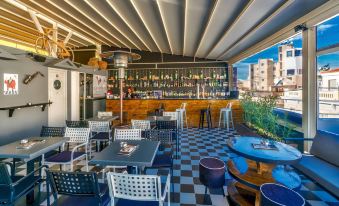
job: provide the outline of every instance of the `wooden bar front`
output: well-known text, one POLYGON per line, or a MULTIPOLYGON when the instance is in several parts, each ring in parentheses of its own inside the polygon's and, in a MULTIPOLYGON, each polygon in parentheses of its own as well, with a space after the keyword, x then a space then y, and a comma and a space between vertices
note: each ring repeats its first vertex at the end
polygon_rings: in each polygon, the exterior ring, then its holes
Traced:
MULTIPOLYGON (((218 127, 219 116, 220 114, 220 109, 225 107, 231 100, 233 103, 233 116, 235 123, 242 122, 242 111, 239 100, 236 99, 232 100, 210 99, 132 99, 128 100, 124 100, 123 111, 127 113, 127 118, 128 124, 131 119, 145 119, 149 112, 153 112, 158 108, 161 103, 165 106, 165 111, 174 111, 181 106, 181 104, 184 102, 188 103, 186 108, 189 127, 199 127, 200 110, 207 108, 208 104, 211 103, 212 127, 218 127)), ((106 110, 111 111, 115 114, 120 114, 120 104, 119 100, 106 100, 106 110)))

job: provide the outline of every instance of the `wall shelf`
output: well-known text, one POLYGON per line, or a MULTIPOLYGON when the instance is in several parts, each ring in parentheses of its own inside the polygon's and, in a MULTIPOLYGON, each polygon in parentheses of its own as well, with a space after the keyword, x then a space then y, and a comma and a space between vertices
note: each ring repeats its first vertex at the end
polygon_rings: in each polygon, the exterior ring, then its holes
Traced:
POLYGON ((9 112, 9 117, 12 117, 15 110, 18 109, 33 107, 41 107, 41 111, 44 111, 47 105, 49 105, 53 103, 53 102, 48 101, 50 102, 40 103, 33 104, 31 103, 27 103, 26 105, 14 106, 10 107, 6 107, 0 108, 0 110, 8 110, 9 112))

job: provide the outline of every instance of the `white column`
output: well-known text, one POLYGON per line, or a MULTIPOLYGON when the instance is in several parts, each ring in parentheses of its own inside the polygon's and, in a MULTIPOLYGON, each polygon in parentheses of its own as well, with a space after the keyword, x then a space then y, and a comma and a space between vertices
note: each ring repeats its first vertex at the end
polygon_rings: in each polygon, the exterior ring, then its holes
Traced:
MULTIPOLYGON (((58 42, 58 28, 57 23, 53 23, 53 27, 52 38, 53 41, 58 42)), ((51 47, 52 45, 52 54, 50 54, 54 57, 57 57, 57 50, 58 48, 56 44, 52 44, 51 47)))
MULTIPOLYGON (((305 138, 314 138, 317 128, 317 77, 316 54, 316 27, 312 27, 302 32, 303 41, 302 52, 302 63, 303 67, 302 72, 302 93, 303 103, 302 110, 303 114, 302 124, 303 129, 305 138)), ((309 151, 312 142, 306 141, 304 146, 306 151, 309 151)))

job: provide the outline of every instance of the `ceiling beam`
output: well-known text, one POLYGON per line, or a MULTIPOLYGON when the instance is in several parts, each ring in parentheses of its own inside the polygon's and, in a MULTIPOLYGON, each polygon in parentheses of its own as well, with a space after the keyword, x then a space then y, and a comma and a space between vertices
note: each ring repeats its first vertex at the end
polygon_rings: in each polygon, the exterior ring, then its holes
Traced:
POLYGON ((256 26, 252 29, 247 32, 243 35, 235 42, 227 48, 215 59, 219 59, 224 56, 227 52, 231 50, 235 47, 244 39, 248 37, 252 34, 258 30, 263 26, 270 21, 286 8, 292 4, 295 0, 288 0, 284 3, 277 9, 268 17, 266 18, 262 21, 256 26))
POLYGON ((142 13, 137 6, 134 1, 135 0, 130 0, 131 3, 134 9, 143 23, 143 24, 146 28, 148 32, 151 36, 158 49, 161 53, 163 52, 158 43, 155 37, 151 31, 149 27, 144 19, 142 15, 142 13))
POLYGON ((163 14, 163 12, 161 8, 159 0, 156 0, 156 3, 160 14, 160 18, 164 27, 165 32, 168 43, 170 48, 171 54, 173 54, 173 51, 169 35, 167 27, 165 18, 163 14))
POLYGON ((201 47, 203 41, 205 37, 207 31, 210 25, 212 19, 215 13, 215 11, 218 5, 220 0, 215 0, 213 5, 210 11, 208 18, 207 23, 202 33, 202 35, 199 41, 198 46, 194 54, 194 57, 196 57, 198 52, 201 47))
MULTIPOLYGON (((108 39, 108 40, 116 45, 121 44, 125 47, 129 48, 130 50, 130 46, 125 42, 120 39, 113 34, 112 31, 109 31, 103 26, 99 23, 97 22, 85 12, 78 6, 72 2, 68 0, 63 1, 66 3, 76 10, 81 14, 87 18, 89 20, 95 25, 97 26, 109 35, 119 42, 119 43, 110 39, 108 39)), ((77 19, 78 21, 82 23, 83 22, 79 19, 77 19)), ((105 35, 104 33, 101 34, 105 35)), ((79 2, 78 3, 79 5, 79 2)))
POLYGON ((261 41, 248 48, 242 52, 240 52, 229 59, 229 64, 233 64, 250 56, 264 50, 269 47, 278 43, 296 34, 294 30, 294 27, 301 24, 306 23, 306 26, 309 27, 313 26, 339 13, 339 1, 335 0, 329 0, 329 1, 298 19, 290 23, 290 24, 278 31, 261 41))
POLYGON ((151 53, 152 51, 152 49, 150 49, 149 45, 141 38, 139 33, 134 29, 124 16, 120 12, 110 0, 106 0, 106 1, 113 10, 131 30, 138 38, 151 53))
POLYGON ((103 15, 101 11, 94 6, 89 0, 84 0, 85 4, 86 2, 88 6, 89 6, 108 23, 116 30, 122 35, 137 48, 137 49, 142 50, 137 44, 130 39, 128 35, 121 30, 110 21, 107 17, 103 15))
MULTIPOLYGON (((49 12, 54 15, 66 22, 72 26, 78 29, 83 32, 89 36, 93 37, 93 39, 96 39, 107 45, 109 45, 112 43, 108 43, 106 40, 107 40, 102 34, 98 33, 94 30, 86 26, 86 24, 84 24, 84 25, 95 33, 101 36, 103 39, 90 33, 84 29, 77 25, 71 21, 70 21, 64 17, 63 17, 55 12, 52 11, 41 4, 36 2, 36 0, 29 0, 33 3, 49 12), (103 40, 104 38, 105 40, 103 40)), ((60 10, 65 14, 69 16, 78 21, 78 19, 55 3, 49 0, 46 0, 48 3, 60 10)), ((82 23, 83 25, 83 22, 79 22, 82 23)), ((117 45, 118 47, 120 46, 118 45, 117 45)))
POLYGON ((183 42, 183 56, 185 56, 186 50, 186 42, 187 32, 188 16, 188 6, 189 0, 185 0, 184 13, 184 27, 183 42))
POLYGON ((250 6, 255 0, 249 0, 248 2, 239 14, 226 29, 223 33, 223 35, 217 42, 208 52, 205 57, 208 58, 210 54, 215 48, 219 46, 229 33, 230 30, 237 24, 240 19, 250 6))

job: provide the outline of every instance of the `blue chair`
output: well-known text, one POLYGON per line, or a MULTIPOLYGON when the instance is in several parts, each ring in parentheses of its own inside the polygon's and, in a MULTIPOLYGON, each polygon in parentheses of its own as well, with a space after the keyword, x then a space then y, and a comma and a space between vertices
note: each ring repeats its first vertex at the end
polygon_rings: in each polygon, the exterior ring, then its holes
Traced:
POLYGON ((102 206, 109 205, 110 202, 109 191, 107 184, 102 184, 98 183, 97 173, 93 172, 75 172, 53 171, 48 169, 46 170, 47 178, 47 206, 51 205, 50 197, 49 184, 51 188, 54 201, 52 205, 72 206, 77 205, 86 206, 90 206, 97 205, 102 206), (57 198, 59 194, 61 197, 57 198))
POLYGON ((223 193, 223 196, 225 196, 223 187, 225 183, 225 175, 226 167, 225 163, 221 160, 217 158, 211 157, 205 157, 207 158, 202 158, 199 163, 199 179, 201 183, 205 186, 205 195, 207 192, 207 188, 221 188, 223 193))
POLYGON ((41 174, 41 172, 42 168, 46 167, 47 168, 45 165, 41 166, 34 171, 24 176, 17 176, 13 174, 12 175, 9 173, 9 169, 13 169, 13 165, 9 163, 0 163, 0 204, 13 205, 14 205, 17 200, 33 191, 36 185, 39 185, 39 189, 42 181, 41 174))
MULTIPOLYGON (((161 142, 160 148, 161 150, 165 150, 161 153, 157 153, 154 159, 152 166, 148 167, 145 167, 145 174, 147 170, 148 169, 152 169, 169 168, 170 170, 171 180, 173 183, 173 166, 172 137, 173 132, 168 130, 147 130, 146 132, 145 130, 146 139, 150 140, 159 141, 161 142), (166 151, 166 147, 170 149, 170 152, 166 151)), ((174 192, 174 184, 172 184, 172 192, 174 192)))
POLYGON ((40 137, 63 137, 65 132, 65 128, 63 127, 52 127, 42 126, 40 134, 40 137))
POLYGON ((282 185, 277 184, 273 183, 267 183, 262 185, 261 184, 260 190, 261 194, 260 203, 261 206, 279 206, 283 205, 290 206, 303 206, 305 205, 305 201, 303 197, 299 194, 291 189, 288 188, 282 185))
POLYGON ((66 126, 72 128, 87 128, 89 127, 88 122, 83 120, 79 121, 74 121, 66 120, 66 126))

